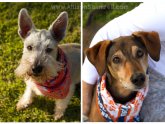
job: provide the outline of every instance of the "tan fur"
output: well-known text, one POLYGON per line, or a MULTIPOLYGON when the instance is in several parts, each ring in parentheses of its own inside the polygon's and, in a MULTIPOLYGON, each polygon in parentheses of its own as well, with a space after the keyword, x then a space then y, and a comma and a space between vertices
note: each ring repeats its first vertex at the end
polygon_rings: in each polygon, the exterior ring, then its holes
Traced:
POLYGON ((92 95, 93 91, 93 88, 94 86, 87 83, 83 81, 82 82, 83 90, 82 88, 83 94, 83 102, 82 100, 83 104, 83 121, 87 121, 88 119, 88 118, 90 111, 92 99, 91 98, 93 94, 92 95))
MULTIPOLYGON (((97 71, 100 76, 106 72, 110 75, 110 78, 108 78, 108 83, 110 83, 110 89, 108 89, 116 102, 124 102, 124 103, 132 99, 137 91, 141 88, 145 87, 148 83, 149 79, 148 75, 146 74, 148 65, 148 54, 156 61, 160 60, 159 59, 160 53, 160 42, 159 37, 157 32, 135 32, 130 36, 120 37, 116 39, 113 40, 113 44, 112 41, 106 41, 100 42, 95 45, 87 50, 87 56, 90 62, 95 66, 97 71), (133 84, 132 77, 134 74, 138 74, 139 73, 145 75, 145 79, 143 83, 139 85, 133 84), (139 50, 141 49, 143 53, 144 53, 142 57, 138 58, 137 55, 137 51, 139 50), (117 64, 112 61, 114 57, 119 57, 121 61, 117 64), (156 47, 153 46, 156 45, 156 47)), ((102 116, 98 107, 97 95, 97 91, 95 89, 93 99, 91 104, 89 117, 89 121, 98 122, 102 122, 106 121, 102 116)), ((87 88, 82 90, 85 92, 89 93, 87 88)), ((87 98, 88 102, 92 98, 87 98)), ((86 110, 90 110, 87 107, 86 110)), ((85 97, 82 99, 86 99, 85 97)), ((86 104, 85 102, 82 103, 86 104)))
MULTIPOLYGON (((120 80, 121 81, 113 85, 116 85, 116 87, 120 93, 121 94, 125 95, 126 96, 133 90, 135 89, 134 86, 130 80, 130 79, 133 74, 135 69, 137 72, 141 72, 145 74, 148 66, 147 61, 148 63, 148 56, 146 55, 144 55, 142 59, 138 60, 137 58, 136 61, 138 62, 134 63, 136 62, 131 62, 127 60, 125 56, 121 51, 122 50, 120 50, 113 54, 115 55, 112 56, 120 56, 118 57, 122 58, 122 64, 117 68, 112 67, 114 66, 108 65, 108 69, 109 69, 112 75, 120 80), (124 87, 130 90, 126 90, 122 88, 124 87), (138 64, 139 63, 141 64, 138 64)), ((136 46, 132 46, 131 51, 133 56, 136 58, 136 54, 138 47, 136 46)), ((146 81, 144 85, 145 87, 147 84, 147 83, 146 81)), ((149 79, 145 80, 147 81, 149 79)))
MULTIPOLYGON (((101 115, 100 117, 100 112, 98 111, 100 111, 97 106, 98 105, 97 96, 94 92, 91 108, 91 111, 89 115, 89 120, 87 121, 94 122, 105 122, 105 120, 101 115)), ((95 93, 96 91, 96 86, 94 91, 95 93)))

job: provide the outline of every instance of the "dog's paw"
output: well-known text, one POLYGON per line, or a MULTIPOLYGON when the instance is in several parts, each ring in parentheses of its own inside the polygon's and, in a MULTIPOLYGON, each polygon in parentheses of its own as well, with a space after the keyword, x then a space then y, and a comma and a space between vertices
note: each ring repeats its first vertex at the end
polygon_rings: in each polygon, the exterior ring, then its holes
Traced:
POLYGON ((17 104, 16 107, 17 111, 27 108, 28 106, 32 104, 32 100, 26 101, 25 101, 21 99, 17 104))
POLYGON ((89 120, 89 118, 85 115, 83 113, 83 122, 88 122, 89 120))
POLYGON ((55 113, 54 116, 54 120, 57 120, 61 118, 64 114, 60 112, 61 113, 55 113))

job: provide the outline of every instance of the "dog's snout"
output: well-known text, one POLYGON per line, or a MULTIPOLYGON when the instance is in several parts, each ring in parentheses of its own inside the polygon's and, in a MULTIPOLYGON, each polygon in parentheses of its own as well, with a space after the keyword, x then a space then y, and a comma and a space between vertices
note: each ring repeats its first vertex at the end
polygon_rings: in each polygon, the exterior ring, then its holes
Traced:
POLYGON ((36 66, 35 65, 32 69, 32 70, 34 74, 38 74, 42 72, 43 67, 40 65, 36 66))
POLYGON ((134 85, 139 86, 143 85, 145 81, 145 75, 142 73, 136 73, 131 76, 131 80, 134 85))

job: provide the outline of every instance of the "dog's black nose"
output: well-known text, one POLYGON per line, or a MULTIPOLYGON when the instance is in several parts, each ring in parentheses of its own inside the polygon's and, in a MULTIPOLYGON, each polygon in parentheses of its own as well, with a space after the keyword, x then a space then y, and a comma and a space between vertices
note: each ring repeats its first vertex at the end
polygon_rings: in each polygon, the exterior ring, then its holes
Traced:
POLYGON ((42 72, 43 67, 40 65, 36 66, 35 65, 32 69, 32 70, 34 74, 38 74, 42 72))
POLYGON ((141 73, 136 73, 132 75, 131 78, 132 83, 136 85, 136 86, 140 86, 144 84, 145 80, 145 75, 141 73))

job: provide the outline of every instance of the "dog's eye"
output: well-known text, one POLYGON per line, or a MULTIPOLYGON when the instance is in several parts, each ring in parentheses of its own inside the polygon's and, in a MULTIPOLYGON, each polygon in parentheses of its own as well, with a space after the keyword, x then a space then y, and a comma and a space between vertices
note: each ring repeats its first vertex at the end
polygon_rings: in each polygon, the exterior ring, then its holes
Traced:
POLYGON ((114 57, 112 61, 114 62, 112 63, 119 64, 121 61, 122 60, 118 57, 114 57))
POLYGON ((142 50, 137 50, 136 57, 139 58, 143 57, 144 54, 142 50))
POLYGON ((49 53, 53 51, 53 49, 51 48, 46 48, 46 53, 49 53))
POLYGON ((33 47, 32 49, 32 46, 28 45, 30 46, 27 46, 27 49, 30 51, 32 51, 33 47))

